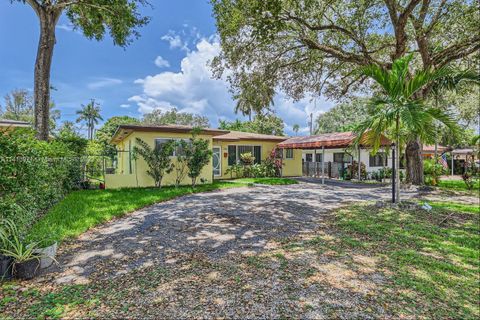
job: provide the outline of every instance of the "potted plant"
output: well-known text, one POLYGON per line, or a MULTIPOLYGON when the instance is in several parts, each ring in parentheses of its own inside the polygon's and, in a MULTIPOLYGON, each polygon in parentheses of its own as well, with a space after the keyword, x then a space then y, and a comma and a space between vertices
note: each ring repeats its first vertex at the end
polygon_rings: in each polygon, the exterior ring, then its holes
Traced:
POLYGON ((15 277, 21 279, 32 279, 37 273, 40 266, 40 261, 43 256, 42 252, 38 254, 35 250, 39 249, 38 242, 32 242, 27 245, 22 241, 16 225, 10 220, 6 219, 2 220, 0 236, 2 245, 1 252, 4 256, 10 257, 13 261, 12 266, 12 272, 15 277))
POLYGON ((12 278, 12 274, 13 258, 9 256, 3 254, 3 250, 9 248, 9 244, 6 240, 9 236, 9 232, 10 228, 9 225, 10 221, 4 220, 2 219, 0 226, 0 279, 5 280, 12 278))

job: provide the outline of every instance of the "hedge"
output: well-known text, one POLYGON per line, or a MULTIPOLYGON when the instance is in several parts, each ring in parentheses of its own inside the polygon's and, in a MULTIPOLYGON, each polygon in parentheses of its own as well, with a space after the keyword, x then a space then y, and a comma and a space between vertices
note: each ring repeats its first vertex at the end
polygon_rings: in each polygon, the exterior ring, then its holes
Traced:
POLYGON ((77 187, 81 178, 81 159, 75 152, 71 151, 68 145, 59 141, 46 142, 37 140, 32 129, 18 129, 6 134, 0 132, 0 217, 12 219, 21 231, 25 232, 34 222, 54 204, 60 200, 69 192, 77 187))

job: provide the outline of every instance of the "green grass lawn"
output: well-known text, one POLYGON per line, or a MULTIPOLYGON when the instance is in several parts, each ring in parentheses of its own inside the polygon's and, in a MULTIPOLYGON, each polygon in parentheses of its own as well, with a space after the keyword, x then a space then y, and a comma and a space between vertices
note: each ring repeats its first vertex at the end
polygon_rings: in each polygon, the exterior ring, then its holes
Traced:
POLYGON ((52 208, 48 213, 35 223, 29 233, 29 239, 38 241, 46 239, 50 242, 57 241, 61 242, 65 239, 77 237, 88 229, 117 217, 120 217, 130 212, 155 203, 165 201, 188 194, 215 190, 224 188, 241 187, 247 184, 256 183, 279 185, 298 183, 294 180, 282 178, 250 178, 248 179, 239 179, 226 182, 219 181, 212 184, 198 185, 194 190, 188 186, 176 187, 150 188, 128 188, 113 190, 84 190, 72 192, 63 200, 52 208))
POLYGON ((236 183, 251 184, 256 184, 275 185, 285 185, 296 184, 299 182, 297 181, 292 179, 286 178, 239 178, 241 179, 230 180, 236 183))
POLYGON ((120 217, 130 212, 152 204, 172 199, 181 196, 194 193, 210 191, 225 188, 244 186, 244 184, 236 183, 215 182, 211 184, 199 185, 194 189, 188 186, 182 186, 178 188, 172 187, 164 187, 160 189, 154 188, 128 188, 112 190, 82 190, 73 192, 68 195, 37 222, 33 226, 29 233, 29 237, 34 240, 41 240, 47 237, 49 241, 63 241, 64 239, 77 237, 88 229, 117 217, 120 217))
MULTIPOLYGON (((414 210, 379 209, 372 205, 354 205, 333 211, 326 217, 320 230, 295 237, 279 238, 276 246, 253 255, 231 255, 218 260, 199 255, 181 257, 172 264, 156 264, 110 278, 94 277, 87 284, 6 283, 0 286, 0 308, 5 318, 99 318, 144 317, 148 314, 160 318, 175 309, 188 316, 237 314, 229 311, 241 312, 248 304, 267 305, 289 318, 308 318, 320 314, 327 318, 357 318, 426 319, 478 319, 480 315, 478 307, 480 291, 478 274, 480 270, 480 213, 477 206, 451 200, 442 202, 429 202, 433 207, 432 211, 414 210)), ((82 209, 75 212, 89 212, 89 216, 94 222, 107 214, 93 214, 103 208, 112 217, 121 210, 106 210, 115 201, 119 208, 134 201, 140 206, 175 196, 174 188, 162 191, 151 189, 134 189, 103 192, 99 191, 78 192, 62 203, 65 209, 76 206, 75 199, 88 199, 87 205, 97 205, 98 209, 82 209), (167 190, 169 195, 159 195, 167 190), (110 200, 110 205, 102 203, 110 200)), ((230 183, 214 186, 202 186, 203 191, 236 185, 230 183)), ((238 313, 242 318, 252 314, 252 309, 247 313, 238 313)), ((52 223, 62 223, 60 218, 48 220, 52 223)))
POLYGON ((478 307, 480 292, 479 288, 480 256, 479 218, 480 212, 478 206, 451 202, 432 202, 433 210, 429 212, 423 211, 401 211, 389 209, 379 210, 371 207, 357 206, 339 211, 337 225, 343 234, 345 245, 370 252, 369 255, 380 257, 385 269, 393 278, 392 286, 397 293, 389 303, 393 303, 400 314, 407 314, 407 317, 452 318, 476 318, 480 316, 478 307))
MULTIPOLYGON (((462 191, 468 191, 467 187, 464 181, 462 180, 440 180, 438 187, 442 188, 443 189, 448 189, 462 191)), ((478 192, 480 189, 480 179, 477 179, 474 188, 473 192, 478 192)))

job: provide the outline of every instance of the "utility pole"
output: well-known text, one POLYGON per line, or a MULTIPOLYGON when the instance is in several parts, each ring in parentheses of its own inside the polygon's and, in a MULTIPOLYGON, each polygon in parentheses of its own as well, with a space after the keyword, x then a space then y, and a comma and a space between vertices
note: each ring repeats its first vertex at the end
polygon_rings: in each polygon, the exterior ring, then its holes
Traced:
POLYGON ((313 135, 313 113, 310 113, 310 119, 309 123, 310 127, 310 135, 313 135))

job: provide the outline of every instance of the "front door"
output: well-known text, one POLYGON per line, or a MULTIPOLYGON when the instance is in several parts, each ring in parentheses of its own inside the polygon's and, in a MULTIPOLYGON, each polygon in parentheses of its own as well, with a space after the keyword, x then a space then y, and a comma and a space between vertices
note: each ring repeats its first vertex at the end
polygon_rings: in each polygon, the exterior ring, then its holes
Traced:
POLYGON ((214 146, 212 150, 213 152, 213 174, 216 178, 216 176, 221 176, 221 147, 215 146, 214 146))

